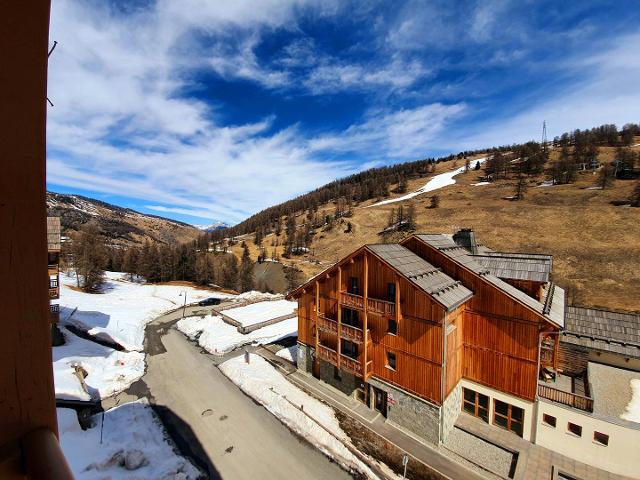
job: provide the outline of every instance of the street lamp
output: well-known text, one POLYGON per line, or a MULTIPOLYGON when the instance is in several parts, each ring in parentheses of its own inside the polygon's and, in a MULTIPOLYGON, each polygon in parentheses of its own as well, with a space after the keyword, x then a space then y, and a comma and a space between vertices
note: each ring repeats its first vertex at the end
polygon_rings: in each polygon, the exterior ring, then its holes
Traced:
POLYGON ((183 292, 180 292, 179 296, 183 296, 184 293, 183 313, 182 318, 186 317, 185 316, 185 312, 187 299, 187 292, 185 291, 181 291, 183 292))

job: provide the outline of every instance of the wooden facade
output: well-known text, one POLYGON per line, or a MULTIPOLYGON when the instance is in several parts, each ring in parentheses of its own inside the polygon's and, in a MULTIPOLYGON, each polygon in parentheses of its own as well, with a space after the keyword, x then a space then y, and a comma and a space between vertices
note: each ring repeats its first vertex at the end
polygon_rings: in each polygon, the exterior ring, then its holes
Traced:
MULTIPOLYGON (((299 342, 321 351, 315 361, 320 358, 361 377, 365 383, 372 376, 439 405, 463 378, 530 401, 536 398, 540 333, 558 330, 539 313, 440 251, 416 237, 410 237, 401 245, 471 291, 472 296, 456 307, 449 309, 439 302, 437 293, 429 294, 365 246, 357 250, 291 294, 299 303, 299 342), (394 360, 395 368, 390 364, 390 356, 394 360)), ((529 294, 540 291, 540 286, 536 285, 529 294)))

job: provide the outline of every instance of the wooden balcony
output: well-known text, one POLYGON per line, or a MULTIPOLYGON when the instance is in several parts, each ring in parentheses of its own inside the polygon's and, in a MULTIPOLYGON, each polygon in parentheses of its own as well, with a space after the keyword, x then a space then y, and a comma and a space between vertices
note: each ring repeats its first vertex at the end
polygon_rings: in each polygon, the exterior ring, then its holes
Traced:
POLYGON ((327 317, 322 314, 318 314, 318 320, 317 325, 319 330, 335 334, 337 334, 338 328, 338 324, 336 320, 331 319, 327 317))
POLYGON ((364 297, 357 295, 352 294, 345 292, 340 292, 340 302, 344 307, 360 310, 364 310, 364 297))
POLYGON ((327 347, 322 345, 318 345, 318 349, 317 354, 320 359, 327 361, 337 366, 338 355, 336 351, 327 347))
POLYGON ((395 315, 395 303, 373 298, 367 298, 367 307, 370 312, 377 314, 394 317, 395 315))
MULTIPOLYGON (((340 357, 340 369, 347 371, 358 376, 362 376, 362 366, 361 362, 348 356, 341 354, 340 357)), ((338 365, 338 353, 334 350, 322 345, 318 345, 318 349, 317 354, 319 358, 328 362, 336 366, 338 365)))
POLYGON ((59 288, 55 287, 57 288, 49 288, 49 299, 58 299, 59 297, 59 288))
POLYGON ((569 406, 578 409, 588 412, 593 412, 593 399, 588 397, 564 391, 545 385, 538 384, 538 395, 543 398, 569 406))
POLYGON ((352 358, 345 355, 341 355, 340 362, 341 363, 340 368, 350 372, 358 376, 362 376, 362 363, 357 360, 352 358))
POLYGON ((57 276, 59 273, 59 269, 58 265, 54 264, 55 265, 48 265, 48 272, 49 276, 57 276))
POLYGON ((341 328, 341 338, 351 341, 355 343, 363 343, 364 340, 363 335, 363 330, 359 328, 348 325, 342 323, 341 328))
POLYGON ((546 367, 553 367, 554 363, 554 352, 553 347, 549 347, 542 345, 540 351, 540 356, 541 364, 546 367))
MULTIPOLYGON (((363 330, 357 327, 341 323, 341 338, 360 344, 364 342, 363 330)), ((319 330, 337 335, 338 331, 338 324, 336 320, 327 317, 322 314, 319 314, 317 323, 319 330)))

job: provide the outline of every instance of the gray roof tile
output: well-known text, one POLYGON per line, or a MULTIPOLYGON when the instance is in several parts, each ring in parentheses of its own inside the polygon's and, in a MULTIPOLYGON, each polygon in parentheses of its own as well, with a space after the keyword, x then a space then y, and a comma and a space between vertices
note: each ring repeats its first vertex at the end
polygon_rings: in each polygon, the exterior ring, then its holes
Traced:
POLYGON ((436 301, 444 306, 449 312, 473 296, 473 292, 457 281, 453 279, 405 247, 398 244, 374 244, 367 245, 367 249, 387 263, 419 288, 433 297, 436 301))

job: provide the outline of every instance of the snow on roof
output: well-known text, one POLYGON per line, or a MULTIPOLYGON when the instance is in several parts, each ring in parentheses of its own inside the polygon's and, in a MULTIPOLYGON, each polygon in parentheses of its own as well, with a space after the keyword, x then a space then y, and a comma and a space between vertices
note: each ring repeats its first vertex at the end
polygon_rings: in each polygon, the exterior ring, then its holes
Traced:
POLYGON ((280 317, 294 314, 298 303, 286 300, 276 300, 274 301, 266 301, 254 303, 246 306, 224 310, 225 315, 238 322, 244 327, 250 326, 280 317))

